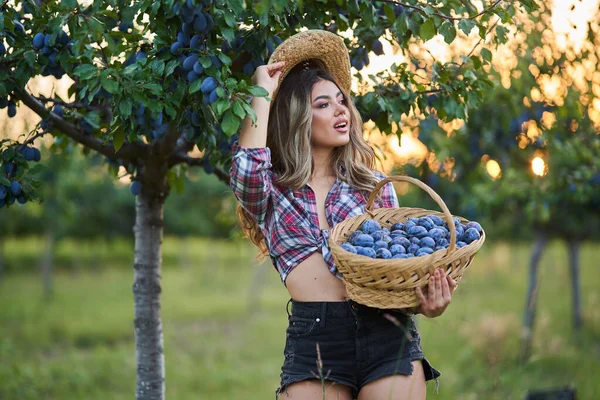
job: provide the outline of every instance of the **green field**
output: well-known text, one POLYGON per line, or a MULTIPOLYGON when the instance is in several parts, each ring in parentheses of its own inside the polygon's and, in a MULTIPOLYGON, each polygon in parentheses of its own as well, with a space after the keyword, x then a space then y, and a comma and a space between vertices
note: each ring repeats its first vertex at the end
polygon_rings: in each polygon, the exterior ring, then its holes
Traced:
MULTIPOLYGON (((556 241, 542 258, 538 313, 532 358, 525 364, 518 363, 519 339, 525 296, 530 245, 486 244, 465 276, 447 312, 437 319, 418 318, 424 351, 431 363, 443 373, 437 395, 433 384, 428 384, 428 399, 524 399, 527 390, 573 385, 583 400, 600 398, 600 276, 597 270, 600 248, 597 243, 588 243, 581 247, 584 327, 578 334, 571 329, 571 298, 566 249, 562 243, 556 241)), ((65 242, 58 249, 53 299, 43 299, 41 276, 36 270, 43 243, 39 239, 5 241, 5 263, 12 268, 0 278, 0 400, 51 399, 133 399, 135 391, 135 350, 133 336, 132 264, 133 244, 125 242, 106 245, 65 242)), ((164 245, 162 311, 165 345, 167 399, 271 399, 278 384, 285 334, 287 292, 270 264, 252 262, 252 249, 246 244, 189 239, 165 238, 164 245)))

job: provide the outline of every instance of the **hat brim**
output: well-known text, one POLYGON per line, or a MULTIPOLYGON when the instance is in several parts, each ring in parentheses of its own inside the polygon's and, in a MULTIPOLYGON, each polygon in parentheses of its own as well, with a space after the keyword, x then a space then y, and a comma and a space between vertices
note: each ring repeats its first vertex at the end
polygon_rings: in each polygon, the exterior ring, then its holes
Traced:
MULTIPOLYGON (((326 69, 330 72, 340 87, 344 92, 349 93, 351 88, 351 77, 349 53, 342 38, 336 34, 323 30, 307 30, 296 34, 283 41, 274 51, 269 60, 269 64, 283 61, 286 63, 282 69, 278 84, 278 88, 293 67, 306 60, 315 59, 321 60, 325 65, 326 69)), ((275 99, 278 89, 273 92, 272 99, 275 99)))

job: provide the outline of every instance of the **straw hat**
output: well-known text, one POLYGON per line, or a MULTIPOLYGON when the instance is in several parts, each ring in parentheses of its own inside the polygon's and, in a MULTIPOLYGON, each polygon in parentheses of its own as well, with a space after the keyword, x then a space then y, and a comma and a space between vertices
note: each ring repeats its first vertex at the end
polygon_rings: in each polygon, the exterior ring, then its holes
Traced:
MULTIPOLYGON (((327 69, 333 76, 342 90, 349 94, 351 86, 351 77, 349 53, 342 38, 336 34, 323 30, 308 30, 296 34, 283 41, 274 51, 269 60, 269 64, 281 61, 285 62, 279 81, 278 87, 293 67, 302 62, 311 59, 319 59, 324 63, 327 69)), ((277 88, 272 95, 273 100, 277 93, 277 88)))

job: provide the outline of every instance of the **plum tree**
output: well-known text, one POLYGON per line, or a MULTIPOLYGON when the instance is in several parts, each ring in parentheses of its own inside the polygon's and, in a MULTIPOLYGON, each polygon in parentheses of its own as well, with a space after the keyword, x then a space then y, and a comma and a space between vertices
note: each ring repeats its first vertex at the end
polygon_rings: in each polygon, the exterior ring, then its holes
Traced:
MULTIPOLYGON (((35 0, 17 0, 3 3, 0 24, 0 106, 8 107, 8 116, 16 116, 17 105, 30 108, 42 118, 39 125, 16 140, 1 140, 2 163, 0 184, 8 188, 17 182, 28 200, 39 201, 41 163, 34 166, 15 148, 34 146, 37 139, 47 134, 55 138, 51 151, 70 151, 72 143, 107 157, 113 175, 124 166, 135 184, 136 200, 134 283, 135 333, 137 365, 137 399, 164 399, 164 363, 160 301, 160 249, 164 203, 172 188, 182 192, 187 169, 198 166, 227 182, 231 155, 229 151, 244 118, 257 119, 249 104, 250 97, 265 96, 266 90, 251 85, 250 78, 257 66, 267 63, 269 55, 281 41, 304 27, 344 32, 351 28, 355 37, 345 39, 355 68, 370 63, 370 51, 381 53, 380 40, 388 40, 407 53, 412 44, 422 44, 440 33, 451 44, 459 31, 467 35, 477 26, 480 36, 475 49, 466 53, 460 65, 453 61, 435 64, 435 74, 427 81, 417 74, 412 62, 396 64, 389 70, 373 76, 373 89, 356 97, 358 107, 365 116, 374 115, 383 132, 392 133, 392 122, 417 109, 424 109, 431 93, 436 93, 439 113, 446 121, 464 117, 469 107, 474 107, 489 88, 488 70, 484 67, 487 52, 506 40, 504 33, 511 24, 516 10, 533 11, 534 0, 511 1, 497 0, 480 12, 470 1, 448 0, 429 3, 355 0, 341 5, 332 0, 314 3, 260 0, 254 3, 241 0, 169 0, 136 2, 115 0, 82 4, 73 0, 46 2, 35 0), (28 80, 39 75, 73 80, 68 97, 34 95, 27 89, 28 80), (201 152, 201 158, 189 154, 196 146, 201 152)), ((4 207, 11 207, 16 199, 12 191, 6 191, 4 207)))

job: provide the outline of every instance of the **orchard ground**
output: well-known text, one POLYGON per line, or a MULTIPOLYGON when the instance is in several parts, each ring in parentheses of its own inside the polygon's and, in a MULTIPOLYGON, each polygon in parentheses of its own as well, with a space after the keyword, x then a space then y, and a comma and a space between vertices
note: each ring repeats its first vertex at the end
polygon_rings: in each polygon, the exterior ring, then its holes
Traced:
MULTIPOLYGON (((570 294, 566 250, 562 243, 554 242, 542 258, 538 313, 532 358, 524 365, 518 363, 519 337, 525 297, 530 243, 512 245, 487 241, 456 292, 453 302, 445 314, 435 319, 418 318, 424 351, 429 359, 442 373, 438 395, 432 383, 428 385, 428 399, 524 399, 527 390, 573 385, 580 399, 592 399, 600 396, 600 382, 593 377, 600 368, 600 277, 596 267, 600 251, 597 243, 586 243, 581 251, 584 327, 578 334, 571 329, 570 294)), ((58 249, 53 301, 43 301, 41 275, 35 271, 43 244, 40 238, 4 241, 5 262, 11 269, 0 278, 0 397, 6 400, 130 399, 134 395, 136 374, 133 328, 132 263, 132 243, 117 241, 108 244, 63 242, 58 249)), ((166 361, 166 394, 168 399, 271 399, 278 384, 285 337, 287 293, 269 262, 253 263, 253 252, 249 245, 236 242, 166 237, 163 248, 162 311, 166 361)))

